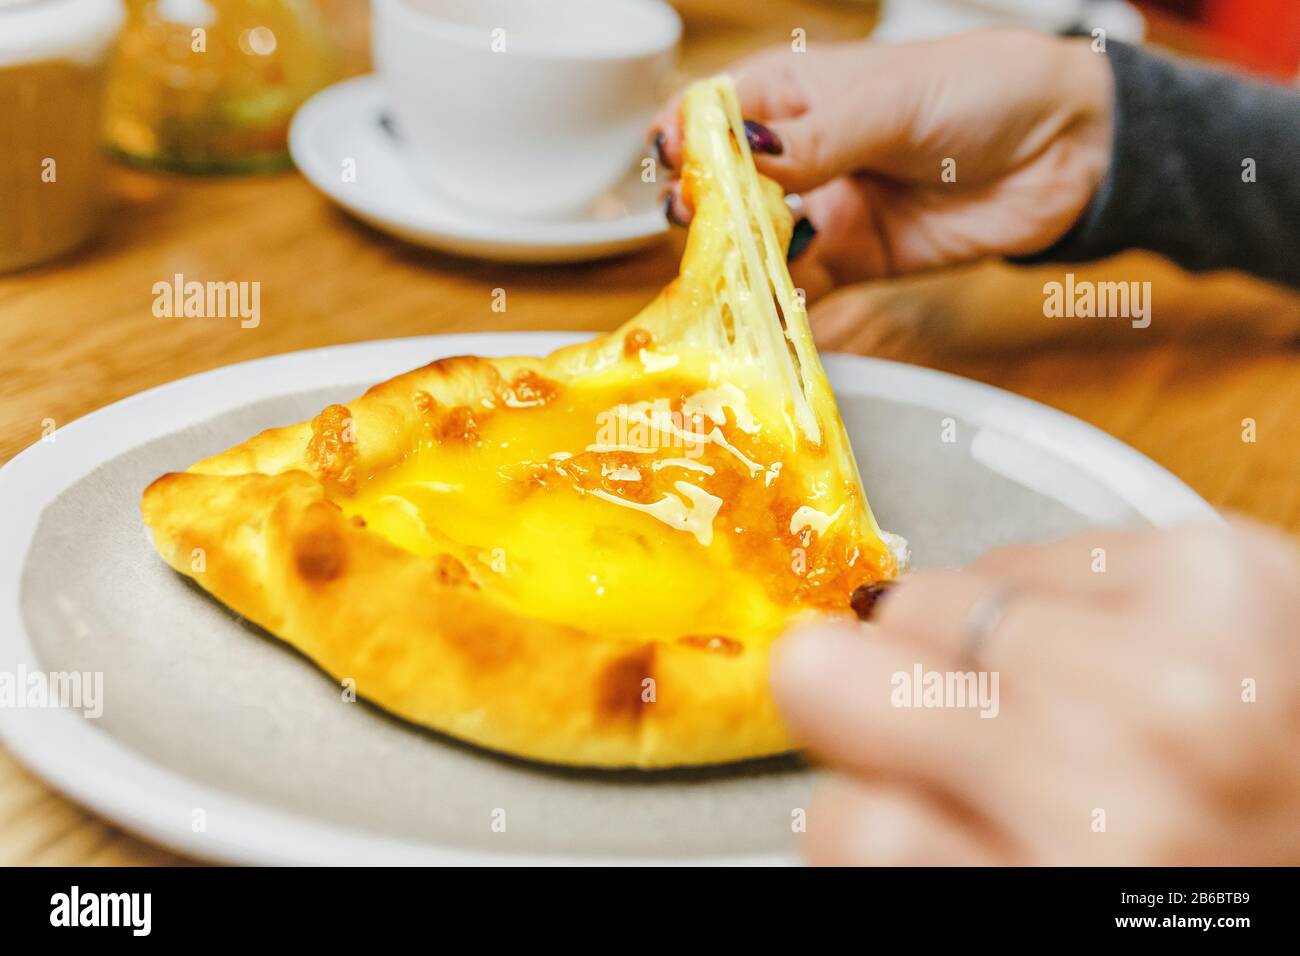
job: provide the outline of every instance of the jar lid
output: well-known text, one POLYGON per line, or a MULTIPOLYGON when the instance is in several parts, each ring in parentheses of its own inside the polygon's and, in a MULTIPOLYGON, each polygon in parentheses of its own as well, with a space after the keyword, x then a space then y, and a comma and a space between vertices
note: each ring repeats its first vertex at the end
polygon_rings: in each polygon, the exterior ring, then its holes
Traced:
POLYGON ((119 30, 124 16, 123 0, 0 0, 0 67, 54 59, 68 59, 80 62, 94 62, 100 58, 119 30))

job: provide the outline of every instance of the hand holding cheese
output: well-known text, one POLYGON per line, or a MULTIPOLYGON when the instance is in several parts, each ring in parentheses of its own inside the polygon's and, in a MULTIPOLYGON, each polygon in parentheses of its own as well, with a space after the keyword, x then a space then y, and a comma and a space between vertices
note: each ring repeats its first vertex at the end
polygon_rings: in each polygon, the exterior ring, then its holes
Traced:
MULTIPOLYGON (((1110 159, 1113 85, 1106 57, 1091 51, 1088 40, 1063 40, 1021 31, 990 31, 895 47, 867 42, 810 46, 804 54, 779 46, 742 61, 732 70, 743 115, 764 127, 753 136, 757 169, 803 199, 802 212, 816 229, 816 239, 791 265, 795 281, 813 299, 839 284, 971 261, 984 256, 1029 254, 1050 246, 1077 220, 1106 171, 1110 159)), ((665 163, 680 169, 680 100, 673 100, 653 121, 665 163)), ((691 207, 689 195, 674 200, 675 218, 688 221, 691 207)))

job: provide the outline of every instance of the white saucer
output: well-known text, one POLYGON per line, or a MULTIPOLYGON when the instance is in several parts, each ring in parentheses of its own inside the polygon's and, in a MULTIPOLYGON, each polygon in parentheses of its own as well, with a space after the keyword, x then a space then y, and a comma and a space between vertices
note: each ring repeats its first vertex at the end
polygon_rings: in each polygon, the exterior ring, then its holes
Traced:
POLYGON ((656 242, 668 233, 657 184, 641 182, 639 166, 619 185, 592 203, 586 214, 563 220, 514 219, 464 208, 452 200, 430 195, 417 187, 402 162, 399 143, 386 120, 385 97, 378 77, 370 75, 341 82, 317 94, 301 107, 293 120, 288 141, 292 158, 305 177, 330 198, 367 223, 415 244, 459 254, 501 261, 552 262, 585 260, 622 253, 656 242), (355 160, 355 182, 344 182, 344 162, 355 160))

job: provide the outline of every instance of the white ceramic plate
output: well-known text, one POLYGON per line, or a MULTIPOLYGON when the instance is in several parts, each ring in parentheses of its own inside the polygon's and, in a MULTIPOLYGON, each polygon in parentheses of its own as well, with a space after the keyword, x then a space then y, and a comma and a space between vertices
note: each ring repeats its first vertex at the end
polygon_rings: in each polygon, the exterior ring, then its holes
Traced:
MULTIPOLYGON (((139 495, 150 480, 238 442, 261 429, 304 419, 331 401, 346 401, 372 383, 447 354, 543 354, 581 335, 508 333, 391 340, 288 354, 214 370, 133 396, 59 429, 53 442, 33 445, 0 470, 0 671, 103 673, 103 715, 94 720, 67 709, 0 708, 0 733, 19 759, 69 796, 138 833, 200 858, 255 863, 788 862, 792 857, 791 811, 805 805, 814 774, 794 761, 778 760, 703 771, 658 773, 565 771, 493 756, 391 718, 362 703, 342 703, 338 685, 280 642, 238 618, 160 562, 139 520, 139 495), (506 812, 506 833, 491 828, 496 811, 506 812)), ((829 355, 826 360, 879 521, 911 539, 916 566, 959 566, 996 544, 1053 537, 1098 524, 1163 524, 1215 515, 1212 509, 1181 482, 1134 450, 1076 419, 994 388, 938 372, 874 359, 829 355), (949 417, 956 441, 943 441, 949 417)))
POLYGON ((385 119, 387 110, 379 78, 369 75, 341 82, 317 94, 301 107, 291 124, 289 148, 296 166, 316 188, 365 222, 415 244, 464 255, 502 261, 537 262, 579 261, 620 254, 659 241, 668 233, 657 184, 642 182, 637 167, 615 188, 595 201, 584 215, 558 220, 532 220, 476 211, 422 191, 409 174, 400 155, 401 146, 385 119), (345 165, 350 161, 355 180, 345 179, 345 165))

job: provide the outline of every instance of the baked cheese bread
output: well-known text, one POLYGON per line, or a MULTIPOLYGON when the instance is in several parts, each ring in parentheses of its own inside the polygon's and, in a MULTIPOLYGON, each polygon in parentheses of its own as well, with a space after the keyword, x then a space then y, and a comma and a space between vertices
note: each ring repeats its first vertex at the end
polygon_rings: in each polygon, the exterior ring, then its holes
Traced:
POLYGON ((854 590, 898 575, 906 544, 879 529, 866 500, 848 440, 784 260, 792 223, 779 186, 756 173, 730 80, 718 78, 694 84, 686 94, 683 186, 696 209, 679 274, 644 310, 617 331, 540 358, 448 357, 380 384, 346 405, 330 406, 309 422, 268 431, 186 470, 158 478, 143 495, 143 517, 164 560, 240 614, 282 638, 366 699, 403 718, 493 750, 557 764, 642 768, 718 763, 781 753, 792 746, 768 690, 768 645, 796 619, 813 614, 847 615, 854 590))

